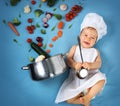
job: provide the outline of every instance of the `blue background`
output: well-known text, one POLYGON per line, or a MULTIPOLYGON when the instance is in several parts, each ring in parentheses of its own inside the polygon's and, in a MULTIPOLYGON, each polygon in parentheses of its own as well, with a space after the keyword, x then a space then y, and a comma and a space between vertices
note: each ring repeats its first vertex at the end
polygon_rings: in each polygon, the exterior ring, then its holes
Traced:
MULTIPOLYGON (((29 71, 25 71, 21 70, 21 67, 30 63, 28 58, 31 56, 36 58, 38 55, 34 51, 28 52, 30 47, 26 41, 27 38, 31 38, 35 41, 36 36, 42 36, 44 39, 44 43, 51 43, 51 38, 56 35, 58 30, 57 27, 54 31, 50 31, 53 26, 57 25, 58 21, 54 17, 48 22, 50 26, 46 29, 47 33, 46 35, 41 34, 39 30, 43 28, 41 19, 46 16, 43 14, 40 18, 36 18, 33 11, 29 14, 23 13, 23 9, 27 4, 30 5, 33 10, 37 8, 40 4, 40 0, 36 0, 38 4, 33 5, 29 2, 32 0, 22 0, 17 6, 13 7, 10 6, 9 0, 1 0, 0 3, 0 49, 1 47, 0 54, 0 106, 74 106, 65 102, 58 104, 54 103, 58 90, 62 83, 66 78, 68 74, 68 71, 61 75, 52 79, 49 79, 41 81, 34 81, 31 79, 29 71), (20 33, 20 36, 16 36, 8 26, 2 22, 3 20, 10 21, 15 17, 19 16, 20 13, 21 15, 20 19, 22 23, 20 26, 16 27, 20 33), (30 18, 34 18, 34 23, 40 22, 41 27, 36 29, 33 35, 28 34, 25 28, 28 24, 27 19, 30 18), (18 43, 13 42, 13 39, 17 39, 18 43), (8 6, 4 3, 7 2, 8 6)), ((102 72, 106 73, 107 79, 107 83, 102 93, 95 98, 91 103, 91 106, 118 106, 120 103, 120 87, 119 83, 120 79, 120 55, 120 45, 119 47, 120 39, 120 28, 119 30, 120 24, 120 11, 119 13, 120 8, 119 4, 120 4, 119 0, 66 0, 63 2, 62 0, 58 0, 55 6, 50 8, 45 4, 47 3, 42 3, 41 10, 57 13, 64 15, 62 20, 66 23, 63 29, 63 37, 54 42, 54 46, 51 50, 51 55, 68 52, 72 45, 77 43, 76 37, 80 31, 80 24, 86 13, 91 12, 96 12, 103 16, 107 24, 108 28, 108 32, 106 36, 95 45, 99 50, 101 54, 102 62, 103 60, 101 70, 102 72), (83 9, 79 14, 79 15, 69 22, 65 21, 65 15, 71 8, 75 4, 80 4, 82 1, 83 9), (59 5, 65 2, 68 6, 68 10, 63 12, 59 9, 59 5), (68 26, 72 24, 72 26, 69 30, 68 26), (54 8, 57 8, 57 10, 53 11, 54 8)))

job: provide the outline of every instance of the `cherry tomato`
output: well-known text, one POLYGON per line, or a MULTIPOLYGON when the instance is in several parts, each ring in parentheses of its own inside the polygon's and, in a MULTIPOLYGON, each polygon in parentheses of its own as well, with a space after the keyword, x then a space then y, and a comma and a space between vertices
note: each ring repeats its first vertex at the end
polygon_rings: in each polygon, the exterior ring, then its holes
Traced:
POLYGON ((32 41, 31 37, 30 39, 29 37, 27 40, 28 43, 31 43, 32 41))
POLYGON ((30 26, 32 30, 35 30, 35 27, 36 26, 32 25, 30 26))
POLYGON ((33 21, 33 19, 32 18, 28 18, 27 22, 28 20, 28 23, 32 23, 33 21))
POLYGON ((42 42, 38 42, 38 46, 40 47, 43 46, 42 42))
POLYGON ((36 1, 32 0, 31 3, 32 4, 34 4, 32 5, 36 4, 36 1))

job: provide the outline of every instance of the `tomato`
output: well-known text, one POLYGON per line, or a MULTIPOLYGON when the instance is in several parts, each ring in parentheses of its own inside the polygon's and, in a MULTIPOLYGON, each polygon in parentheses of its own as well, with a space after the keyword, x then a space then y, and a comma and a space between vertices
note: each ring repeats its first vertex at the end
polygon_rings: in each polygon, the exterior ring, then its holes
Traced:
POLYGON ((28 18, 27 22, 28 20, 28 23, 32 23, 33 22, 32 18, 28 18))
POLYGON ((30 26, 32 30, 35 30, 35 27, 36 26, 32 25, 30 26))
POLYGON ((27 40, 28 43, 31 43, 32 41, 31 37, 30 39, 29 37, 27 40))
POLYGON ((31 3, 32 4, 34 4, 32 5, 36 4, 36 1, 32 0, 31 3))
POLYGON ((42 42, 38 42, 38 46, 40 47, 43 46, 42 42))
POLYGON ((28 31, 32 29, 30 28, 32 27, 28 26, 26 28, 28 31))

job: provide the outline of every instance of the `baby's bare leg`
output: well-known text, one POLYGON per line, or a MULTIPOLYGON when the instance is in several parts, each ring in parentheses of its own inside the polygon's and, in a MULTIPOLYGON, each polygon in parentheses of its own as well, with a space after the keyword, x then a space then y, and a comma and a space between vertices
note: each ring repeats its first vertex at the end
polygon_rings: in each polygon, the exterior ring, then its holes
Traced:
POLYGON ((83 96, 85 97, 80 97, 80 99, 81 103, 82 103, 86 106, 90 106, 90 102, 92 98, 96 96, 96 94, 98 94, 102 89, 104 85, 105 81, 106 80, 102 80, 98 82, 93 86, 91 87, 87 94, 88 95, 83 96))
POLYGON ((68 100, 65 102, 72 104, 82 104, 80 100, 80 97, 84 95, 81 93, 75 97, 68 100))

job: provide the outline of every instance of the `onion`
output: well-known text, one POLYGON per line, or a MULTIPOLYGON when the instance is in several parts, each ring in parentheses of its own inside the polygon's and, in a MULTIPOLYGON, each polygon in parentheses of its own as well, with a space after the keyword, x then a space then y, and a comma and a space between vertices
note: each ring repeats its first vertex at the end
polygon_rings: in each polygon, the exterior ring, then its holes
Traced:
POLYGON ((67 5, 65 4, 61 4, 60 7, 61 10, 63 11, 67 10, 67 5))

